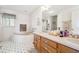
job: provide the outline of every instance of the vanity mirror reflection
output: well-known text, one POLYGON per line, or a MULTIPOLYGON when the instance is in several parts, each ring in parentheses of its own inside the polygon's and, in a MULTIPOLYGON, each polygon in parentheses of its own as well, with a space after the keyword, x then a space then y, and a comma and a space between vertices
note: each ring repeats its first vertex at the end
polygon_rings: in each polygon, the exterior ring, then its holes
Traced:
POLYGON ((51 21, 50 19, 51 23, 51 30, 57 30, 57 15, 53 16, 51 16, 51 21))
POLYGON ((42 30, 43 32, 47 32, 57 30, 57 17, 59 16, 55 15, 51 15, 47 13, 49 12, 45 11, 42 13, 42 19, 43 17, 42 22, 42 30))
POLYGON ((63 30, 68 30, 70 34, 77 35, 78 37, 79 33, 79 6, 67 6, 61 5, 63 6, 59 5, 55 6, 51 5, 50 7, 42 12, 42 31, 45 32, 49 32, 53 31, 58 30, 59 27, 61 31, 62 30, 65 31, 63 30))

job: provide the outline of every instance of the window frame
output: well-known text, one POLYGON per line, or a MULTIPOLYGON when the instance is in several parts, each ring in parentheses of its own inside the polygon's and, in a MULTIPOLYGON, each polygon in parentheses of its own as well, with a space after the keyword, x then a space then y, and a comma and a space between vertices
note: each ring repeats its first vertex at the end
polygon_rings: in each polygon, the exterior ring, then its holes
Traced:
POLYGON ((3 13, 2 15, 2 24, 5 26, 3 27, 14 27, 15 26, 15 23, 16 15, 5 13, 3 13), (11 17, 15 17, 11 19, 14 19, 14 25, 12 26, 11 25, 11 20, 10 18, 8 22, 10 23, 7 25, 3 23, 5 22, 7 21, 3 19, 5 17, 8 16, 11 18, 11 17))

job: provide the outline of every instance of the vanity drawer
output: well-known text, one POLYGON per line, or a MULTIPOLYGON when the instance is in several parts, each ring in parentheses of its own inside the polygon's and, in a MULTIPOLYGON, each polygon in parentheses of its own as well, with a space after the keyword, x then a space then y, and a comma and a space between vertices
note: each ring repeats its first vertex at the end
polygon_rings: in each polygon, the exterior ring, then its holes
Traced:
POLYGON ((54 48, 57 48, 57 43, 51 40, 44 38, 42 38, 41 41, 45 43, 54 48))
POLYGON ((41 36, 41 41, 44 41, 42 42, 47 43, 48 41, 46 38, 42 37, 41 36))
POLYGON ((58 44, 58 51, 61 53, 78 53, 79 51, 77 51, 73 49, 68 47, 61 44, 58 44))
POLYGON ((41 53, 48 53, 48 51, 43 47, 41 47, 41 53))
POLYGON ((53 41, 50 40, 49 39, 47 44, 52 47, 55 48, 57 48, 57 43, 53 41))
POLYGON ((41 46, 42 47, 50 53, 56 53, 58 51, 54 48, 53 48, 47 44, 46 43, 42 43, 41 46))

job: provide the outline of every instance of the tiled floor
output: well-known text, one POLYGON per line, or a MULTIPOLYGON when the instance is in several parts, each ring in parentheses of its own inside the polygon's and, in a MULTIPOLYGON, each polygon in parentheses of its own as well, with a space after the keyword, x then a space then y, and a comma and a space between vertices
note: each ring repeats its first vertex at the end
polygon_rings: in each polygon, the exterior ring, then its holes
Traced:
POLYGON ((33 44, 33 36, 34 38, 33 34, 26 35, 22 35, 14 34, 13 37, 12 35, 10 39, 6 41, 0 42, 0 53, 35 53, 38 52, 34 49, 33 44))

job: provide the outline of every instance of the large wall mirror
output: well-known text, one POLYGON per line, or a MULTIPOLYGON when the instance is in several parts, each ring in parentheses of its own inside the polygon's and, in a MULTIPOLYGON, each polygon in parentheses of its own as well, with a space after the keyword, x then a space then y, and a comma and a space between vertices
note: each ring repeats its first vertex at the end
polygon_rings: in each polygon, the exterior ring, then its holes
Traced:
POLYGON ((65 31, 63 30, 67 30, 73 34, 78 35, 79 35, 79 6, 68 6, 64 5, 60 6, 62 5, 55 6, 57 5, 53 6, 55 5, 50 5, 50 7, 49 7, 45 10, 41 13, 43 13, 42 16, 43 17, 42 24, 43 22, 42 27, 43 31, 47 32, 48 31, 58 30, 56 29, 60 28, 60 30, 65 31))
POLYGON ((51 30, 57 30, 57 15, 53 16, 51 18, 51 30))

